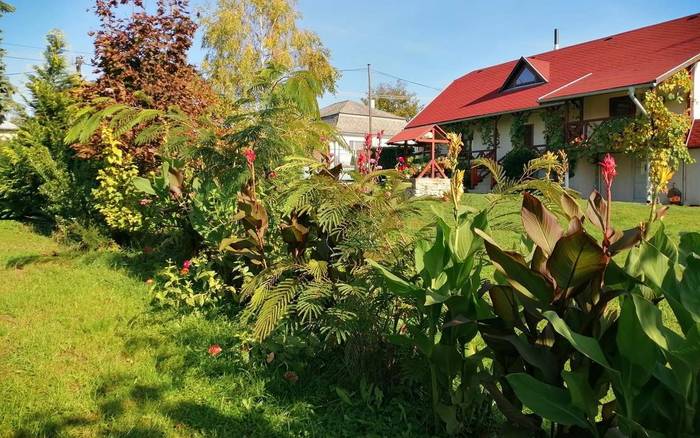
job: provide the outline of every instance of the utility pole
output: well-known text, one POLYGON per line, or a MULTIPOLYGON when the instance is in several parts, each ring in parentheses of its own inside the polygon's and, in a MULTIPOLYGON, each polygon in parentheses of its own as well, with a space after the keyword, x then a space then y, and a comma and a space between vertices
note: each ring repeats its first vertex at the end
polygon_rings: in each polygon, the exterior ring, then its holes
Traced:
POLYGON ((371 77, 371 66, 368 62, 367 66, 368 88, 368 110, 369 130, 369 134, 372 135, 372 100, 371 77))

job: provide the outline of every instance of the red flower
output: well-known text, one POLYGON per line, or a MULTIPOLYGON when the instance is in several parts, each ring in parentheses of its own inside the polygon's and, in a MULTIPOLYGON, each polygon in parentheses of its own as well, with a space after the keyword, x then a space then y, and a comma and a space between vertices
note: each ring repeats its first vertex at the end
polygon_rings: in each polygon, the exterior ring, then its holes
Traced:
POLYGON ((606 186, 610 188, 614 179, 617 174, 616 169, 616 163, 614 157, 608 153, 603 159, 600 164, 602 173, 606 186))
POLYGON ((251 148, 246 148, 243 153, 247 161, 248 165, 252 167, 256 159, 256 155, 255 151, 251 148))
POLYGON ((180 271, 180 275, 185 276, 189 274, 189 269, 185 268, 182 268, 180 271))
POLYGON ((275 171, 271 171, 269 172, 268 172, 267 176, 269 179, 273 179, 277 176, 275 171))
POLYGON ((221 354, 222 350, 222 348, 218 345, 220 344, 214 344, 209 347, 208 352, 212 357, 215 357, 221 354))

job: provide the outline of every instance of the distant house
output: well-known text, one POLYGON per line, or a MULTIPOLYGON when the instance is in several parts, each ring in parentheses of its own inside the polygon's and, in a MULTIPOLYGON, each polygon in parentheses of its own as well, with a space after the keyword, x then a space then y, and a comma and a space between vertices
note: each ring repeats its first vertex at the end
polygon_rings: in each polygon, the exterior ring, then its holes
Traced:
MULTIPOLYGON (((687 69, 692 76, 694 85, 689 99, 682 105, 668 105, 672 111, 690 114, 693 124, 688 136, 687 144, 696 163, 684 165, 674 176, 673 182, 683 193, 684 203, 700 205, 700 13, 690 16, 562 48, 555 44, 554 50, 475 70, 455 80, 407 124, 405 130, 389 141, 398 144, 410 144, 414 137, 437 125, 446 131, 459 131, 460 127, 486 125, 491 129, 472 128, 472 136, 465 141, 466 160, 485 156, 500 160, 513 148, 511 140, 511 125, 521 112, 526 113, 524 146, 541 151, 547 148, 545 137, 545 116, 548 111, 561 111, 563 137, 566 143, 578 138, 588 138, 601 123, 614 118, 632 116, 644 111, 641 101, 644 92, 664 81, 682 69, 687 69)), ((643 202, 647 200, 648 164, 642 160, 623 154, 617 154, 618 174, 612 197, 617 200, 643 202)), ((569 185, 585 195, 602 185, 594 157, 578 160, 569 185)), ((476 175, 473 170, 470 182, 475 192, 488 192, 491 186, 487 171, 476 175)))
POLYGON ((19 128, 14 124, 6 120, 0 124, 0 140, 9 140, 15 137, 19 128))
MULTIPOLYGON (((370 132, 369 121, 369 108, 365 104, 349 100, 345 100, 325 107, 320 110, 321 119, 336 128, 342 138, 343 142, 332 141, 329 146, 330 152, 334 154, 335 162, 343 165, 346 170, 354 168, 357 153, 361 150, 364 144, 366 134, 370 132)), ((372 120, 372 131, 375 135, 379 132, 383 132, 381 143, 383 147, 389 138, 402 131, 407 122, 405 118, 374 108, 371 110, 372 120)), ((375 138, 374 145, 379 144, 375 138)))

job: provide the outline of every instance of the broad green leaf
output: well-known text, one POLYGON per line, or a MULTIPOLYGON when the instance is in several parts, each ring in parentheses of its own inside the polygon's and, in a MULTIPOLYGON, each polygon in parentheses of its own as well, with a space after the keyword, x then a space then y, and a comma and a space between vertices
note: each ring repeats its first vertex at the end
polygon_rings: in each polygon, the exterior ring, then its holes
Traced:
POLYGON ((151 195, 156 195, 156 193, 148 179, 141 177, 135 177, 133 180, 133 184, 136 189, 141 192, 151 195))
POLYGON ((554 330, 567 340, 575 349, 595 362, 608 369, 613 370, 606 358, 597 340, 594 338, 582 335, 571 331, 566 322, 559 317, 554 311, 546 311, 542 314, 551 323, 554 330))
POLYGON ((429 249, 430 246, 428 241, 424 240, 421 240, 416 243, 414 251, 414 260, 416 272, 421 273, 425 269, 424 260, 425 254, 429 249))
POLYGON ((487 336, 503 340, 509 342, 518 352, 523 359, 528 363, 539 369, 547 381, 552 382, 557 382, 559 371, 557 365, 556 358, 550 350, 544 347, 534 344, 530 344, 525 338, 514 335, 508 335, 504 336, 498 335, 487 335, 487 336))
POLYGON ((565 425, 576 425, 583 428, 590 428, 582 411, 573 404, 567 392, 563 389, 550 385, 544 383, 525 373, 510 374, 506 377, 508 382, 513 389, 518 398, 524 405, 535 413, 553 422, 565 425))
POLYGON ((448 244, 452 253, 458 261, 463 261, 469 256, 473 241, 475 236, 472 231, 470 222, 463 220, 451 230, 448 240, 448 244))
POLYGON ((700 323, 700 259, 693 257, 689 257, 687 260, 687 266, 683 273, 683 277, 680 283, 679 288, 680 300, 683 306, 690 314, 696 323, 700 323))
POLYGON ((445 262, 445 254, 446 254, 444 241, 445 235, 443 231, 443 228, 440 223, 444 224, 441 218, 437 218, 438 224, 436 228, 436 235, 434 243, 428 251, 424 255, 424 264, 425 268, 432 278, 437 277, 443 270, 445 262))
POLYGON ((587 374, 583 370, 571 371, 566 371, 562 371, 562 377, 566 384, 572 404, 587 414, 589 418, 595 418, 598 404, 593 390, 589 384, 587 378, 587 374))
POLYGON ((678 260, 678 250, 676 246, 669 238, 665 231, 665 226, 661 222, 659 228, 651 239, 649 239, 649 244, 656 248, 669 259, 672 263, 676 263, 678 260))
POLYGON ((655 364, 659 358, 658 347, 646 336, 637 316, 634 303, 631 297, 625 297, 622 302, 616 337, 617 347, 620 354, 632 363, 637 365, 643 369, 650 370, 655 364))
POLYGON ((687 257, 694 253, 700 256, 700 233, 696 232, 682 232, 681 235, 679 247, 679 257, 681 264, 686 264, 687 257))
POLYGON ((379 271, 383 276, 389 287, 389 291, 399 296, 407 296, 415 298, 416 297, 416 293, 420 291, 416 286, 406 280, 402 279, 374 261, 370 259, 366 259, 367 263, 379 271))
POLYGON ((436 411, 441 420, 445 423, 446 432, 451 435, 456 433, 459 429, 459 423, 457 419, 457 408, 453 405, 449 406, 442 404, 438 404, 435 408, 436 411))
POLYGON ((576 287, 589 281, 605 268, 605 254, 592 237, 585 233, 577 219, 572 219, 578 223, 574 232, 559 239, 547 262, 547 267, 550 273, 557 283, 558 287, 565 290, 569 288, 576 287))
POLYGON ((491 260, 515 289, 529 297, 535 297, 543 303, 548 304, 552 299, 554 292, 550 283, 540 274, 532 270, 520 260, 505 252, 487 235, 482 230, 475 230, 476 234, 483 238, 486 250, 491 260))
POLYGON ((524 229, 528 235, 536 245, 544 250, 547 254, 551 254, 557 242, 562 235, 563 231, 557 220, 556 216, 544 207, 540 200, 527 192, 524 192, 521 213, 521 217, 524 229))

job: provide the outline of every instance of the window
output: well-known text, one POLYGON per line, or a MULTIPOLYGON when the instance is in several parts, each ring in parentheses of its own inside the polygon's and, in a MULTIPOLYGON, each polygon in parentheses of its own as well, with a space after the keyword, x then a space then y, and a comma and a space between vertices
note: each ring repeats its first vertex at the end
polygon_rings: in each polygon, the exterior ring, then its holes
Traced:
POLYGON ((630 117, 634 116, 636 112, 636 108, 634 104, 631 99, 627 96, 621 96, 619 97, 614 97, 609 99, 609 115, 611 118, 618 117, 630 117))
POLYGON ((534 145, 534 128, 532 124, 527 124, 523 126, 524 130, 524 146, 528 148, 532 148, 534 145))
POLYGON ((531 69, 525 65, 522 65, 518 70, 516 74, 513 79, 508 82, 504 88, 506 89, 518 87, 542 82, 541 78, 531 69))

